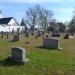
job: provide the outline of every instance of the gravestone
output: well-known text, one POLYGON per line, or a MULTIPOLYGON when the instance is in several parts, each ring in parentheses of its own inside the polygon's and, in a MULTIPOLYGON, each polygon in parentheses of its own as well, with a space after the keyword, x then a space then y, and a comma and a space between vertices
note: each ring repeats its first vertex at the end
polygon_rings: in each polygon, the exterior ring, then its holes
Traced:
POLYGON ((59 49, 59 40, 58 39, 50 38, 44 38, 43 41, 43 47, 48 48, 55 49, 59 49))
POLYGON ((19 28, 18 28, 16 33, 15 34, 13 30, 13 35, 14 33, 13 37, 12 41, 19 41, 19 28))
POLYGON ((35 38, 38 39, 38 36, 36 34, 35 38))
POLYGON ((52 37, 60 37, 60 33, 59 26, 56 26, 52 32, 52 37))
POLYGON ((14 29, 13 27, 12 34, 13 36, 15 33, 14 29))
POLYGON ((12 41, 19 41, 19 35, 15 34, 13 37, 12 41))
POLYGON ((29 59, 26 59, 25 53, 25 49, 20 47, 13 47, 11 50, 11 55, 10 59, 15 62, 19 64, 23 64, 29 61, 29 59))
POLYGON ((38 37, 42 36, 41 35, 41 31, 38 31, 37 34, 38 37))
POLYGON ((21 30, 20 34, 23 34, 23 30, 21 30))
POLYGON ((4 33, 5 32, 1 31, 1 38, 3 38, 4 33))
POLYGON ((4 36, 8 35, 7 34, 7 32, 4 32, 4 36))
POLYGON ((73 39, 74 38, 74 34, 67 32, 69 33, 65 33, 64 38, 65 39, 73 39))
POLYGON ((9 35, 8 31, 7 33, 6 31, 6 37, 8 40, 9 35))
POLYGON ((29 33, 27 33, 29 32, 25 33, 25 35, 28 39, 29 37, 29 33))
POLYGON ((66 33, 64 37, 64 39, 69 39, 69 33, 66 33))
POLYGON ((17 28, 17 35, 19 35, 20 29, 21 28, 17 28))
POLYGON ((60 32, 58 31, 53 31, 52 33, 52 37, 60 37, 60 32))

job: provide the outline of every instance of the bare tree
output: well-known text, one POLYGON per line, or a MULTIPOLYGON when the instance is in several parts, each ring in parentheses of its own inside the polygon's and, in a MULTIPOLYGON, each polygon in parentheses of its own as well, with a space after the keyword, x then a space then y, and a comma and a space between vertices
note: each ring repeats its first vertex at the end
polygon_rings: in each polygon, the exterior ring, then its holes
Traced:
POLYGON ((70 22, 69 27, 68 25, 69 29, 70 34, 71 33, 75 33, 75 8, 74 8, 72 20, 70 22))
POLYGON ((48 11, 50 10, 46 10, 46 9, 39 6, 39 10, 38 11, 39 15, 38 20, 39 25, 45 30, 46 30, 47 26, 51 20, 53 16, 52 10, 48 11))
POLYGON ((52 19, 53 15, 52 11, 50 10, 51 11, 47 10, 39 5, 34 6, 36 7, 29 8, 27 9, 25 17, 25 22, 29 25, 30 25, 32 32, 33 34, 34 32, 35 25, 42 27, 42 29, 46 30, 46 28, 51 19, 52 19))
POLYGON ((46 30, 47 26, 51 20, 53 15, 52 11, 50 10, 51 11, 47 10, 44 10, 45 14, 45 23, 44 30, 46 30))
POLYGON ((25 22, 29 25, 30 25, 32 32, 33 33, 34 32, 34 28, 36 24, 37 15, 37 11, 36 7, 32 7, 34 8, 28 8, 28 10, 26 12, 25 18, 25 22))

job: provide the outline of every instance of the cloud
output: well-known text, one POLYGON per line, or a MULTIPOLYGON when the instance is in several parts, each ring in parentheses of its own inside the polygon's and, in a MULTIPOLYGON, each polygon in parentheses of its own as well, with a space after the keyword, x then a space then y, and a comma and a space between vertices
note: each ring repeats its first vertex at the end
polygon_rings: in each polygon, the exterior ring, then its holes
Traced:
POLYGON ((4 1, 9 2, 22 3, 56 3, 64 1, 62 0, 2 0, 2 3, 4 1))

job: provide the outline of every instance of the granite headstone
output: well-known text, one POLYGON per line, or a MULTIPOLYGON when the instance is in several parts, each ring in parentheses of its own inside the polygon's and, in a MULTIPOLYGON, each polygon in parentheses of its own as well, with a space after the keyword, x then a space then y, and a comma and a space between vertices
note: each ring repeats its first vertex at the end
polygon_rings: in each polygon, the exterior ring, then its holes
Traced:
POLYGON ((12 61, 17 62, 19 64, 23 64, 29 61, 29 59, 26 59, 25 50, 24 48, 18 47, 13 47, 11 50, 11 57, 10 57, 12 61))
POLYGON ((59 49, 59 40, 57 39, 48 38, 44 38, 43 41, 43 47, 48 48, 55 49, 59 49))

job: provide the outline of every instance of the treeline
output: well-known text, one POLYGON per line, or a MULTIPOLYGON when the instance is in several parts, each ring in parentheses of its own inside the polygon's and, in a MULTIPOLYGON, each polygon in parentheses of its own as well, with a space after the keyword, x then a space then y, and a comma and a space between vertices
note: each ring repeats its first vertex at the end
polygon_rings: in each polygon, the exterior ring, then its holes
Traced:
POLYGON ((44 31, 53 31, 55 27, 59 27, 60 32, 65 32, 66 30, 67 29, 67 31, 72 32, 74 33, 75 32, 75 17, 74 16, 70 23, 68 24, 68 26, 66 26, 67 25, 61 22, 61 23, 57 22, 56 19, 53 16, 54 16, 54 13, 52 12, 52 10, 45 9, 44 7, 41 7, 40 5, 35 5, 36 6, 30 7, 26 10, 24 18, 23 18, 26 24, 30 26, 30 29, 31 29, 32 33, 34 33, 34 30, 35 30, 35 26, 42 28, 44 31), (68 27, 68 28, 67 28, 68 27))

